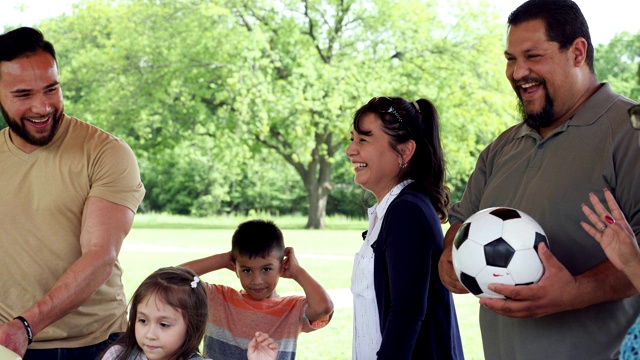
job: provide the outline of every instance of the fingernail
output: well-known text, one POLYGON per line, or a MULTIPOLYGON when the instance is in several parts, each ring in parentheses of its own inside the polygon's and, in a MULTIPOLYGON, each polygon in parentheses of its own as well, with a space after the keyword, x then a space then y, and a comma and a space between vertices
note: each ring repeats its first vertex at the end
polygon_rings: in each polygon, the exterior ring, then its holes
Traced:
POLYGON ((544 252, 546 252, 548 249, 545 243, 543 242, 541 242, 538 246, 537 250, 539 253, 544 252))
POLYGON ((615 224, 615 220, 610 216, 606 214, 604 218, 607 223, 611 225, 615 224))
POLYGON ((604 188, 605 193, 606 192, 610 192, 611 191, 607 188, 604 188))

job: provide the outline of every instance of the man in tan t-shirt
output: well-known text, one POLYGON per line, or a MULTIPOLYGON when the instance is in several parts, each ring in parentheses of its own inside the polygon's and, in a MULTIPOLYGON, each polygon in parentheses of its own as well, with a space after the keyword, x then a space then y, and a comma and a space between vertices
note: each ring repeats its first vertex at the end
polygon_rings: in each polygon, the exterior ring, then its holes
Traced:
POLYGON ((65 115, 54 48, 37 30, 23 27, 0 35, 0 108, 8 127, 0 131, 0 185, 0 275, 0 344, 28 359, 93 359, 126 328, 126 301, 121 280, 122 271, 117 259, 123 240, 130 230, 135 212, 145 194, 134 154, 125 142, 89 124, 65 115))

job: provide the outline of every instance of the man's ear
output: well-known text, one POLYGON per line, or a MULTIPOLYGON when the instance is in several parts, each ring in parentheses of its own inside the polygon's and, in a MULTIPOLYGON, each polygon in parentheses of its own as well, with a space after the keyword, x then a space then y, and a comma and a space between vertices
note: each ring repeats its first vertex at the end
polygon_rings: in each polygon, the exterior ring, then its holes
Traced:
POLYGON ((570 49, 573 55, 573 62, 576 67, 580 67, 585 63, 587 56, 588 46, 587 41, 582 37, 578 37, 573 43, 570 49))

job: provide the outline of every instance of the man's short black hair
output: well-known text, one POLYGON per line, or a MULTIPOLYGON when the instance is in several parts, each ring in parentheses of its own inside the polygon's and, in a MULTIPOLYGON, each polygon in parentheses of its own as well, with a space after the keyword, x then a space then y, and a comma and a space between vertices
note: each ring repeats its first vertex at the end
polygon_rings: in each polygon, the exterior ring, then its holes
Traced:
POLYGON ((0 35, 0 62, 5 61, 12 61, 17 58, 34 54, 40 51, 44 51, 51 55, 56 61, 56 56, 54 48, 50 42, 45 40, 43 35, 39 30, 28 27, 21 27, 0 35))
POLYGON ((515 26, 530 21, 537 20, 541 20, 545 23, 546 36, 548 40, 558 43, 561 50, 567 50, 577 38, 581 37, 585 39, 588 45, 586 57, 586 63, 593 74, 594 72, 594 50, 591 39, 589 28, 586 20, 578 5, 573 0, 529 0, 521 5, 509 15, 508 22, 509 26, 515 26))
POLYGON ((251 220, 240 224, 234 233, 232 239, 232 256, 234 260, 241 256, 247 256, 250 258, 260 257, 265 258, 270 256, 276 250, 281 261, 283 259, 285 250, 282 232, 272 221, 260 220, 251 220))

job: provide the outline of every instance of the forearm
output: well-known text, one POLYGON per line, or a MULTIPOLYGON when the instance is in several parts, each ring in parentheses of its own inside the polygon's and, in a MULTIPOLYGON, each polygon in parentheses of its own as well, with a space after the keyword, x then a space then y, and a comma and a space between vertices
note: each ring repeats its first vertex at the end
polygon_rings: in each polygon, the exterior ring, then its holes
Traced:
POLYGON ((217 254, 207 257, 187 262, 180 265, 179 266, 186 268, 191 270, 199 276, 214 271, 230 267, 231 261, 230 253, 223 253, 221 254, 217 254))
MULTIPOLYGON (((638 290, 634 287, 635 283, 632 283, 625 273, 618 270, 615 267, 609 260, 580 275, 576 276, 577 291, 575 294, 575 300, 576 308, 582 308, 600 303, 620 300, 638 294, 638 290)), ((640 280, 636 277, 634 281, 640 283, 640 280)))
POLYGON ((624 272, 628 279, 630 279, 630 280, 636 291, 636 292, 640 293, 640 262, 636 262, 638 263, 633 264, 627 268, 624 269, 624 272))
POLYGON ((450 226, 444 238, 443 249, 438 265, 439 276, 442 282, 451 292, 463 294, 469 292, 467 290, 459 281, 453 267, 452 255, 453 243, 456 233, 462 224, 455 224, 450 226))
POLYGON ((456 224, 451 224, 449 228, 445 234, 443 244, 443 248, 447 248, 447 247, 451 248, 453 246, 453 242, 455 238, 455 236, 458 230, 462 225, 463 224, 460 223, 456 224))
POLYGON ((125 207, 100 198, 89 197, 84 205, 79 243, 82 254, 62 275, 50 290, 42 298, 21 314, 29 323, 35 336, 47 326, 63 317, 79 307, 108 279, 112 272, 124 239, 130 230, 133 222, 134 212, 125 207))
POLYGON ((102 253, 87 253, 80 258, 67 270, 47 293, 38 301, 21 314, 30 324, 34 336, 51 324, 67 315, 79 307, 106 281, 113 271, 116 256, 107 257, 102 253))
POLYGON ((332 313, 334 308, 333 303, 329 295, 321 285, 302 268, 299 268, 294 279, 303 289, 307 300, 308 307, 306 313, 308 319, 311 322, 318 320, 332 313))
POLYGON ((612 261, 612 264, 623 271, 627 278, 630 280, 636 291, 640 293, 640 249, 638 246, 638 239, 635 235, 630 227, 630 225, 626 224, 627 230, 630 236, 627 240, 629 242, 624 242, 618 247, 622 253, 618 255, 620 264, 619 265, 612 261))

